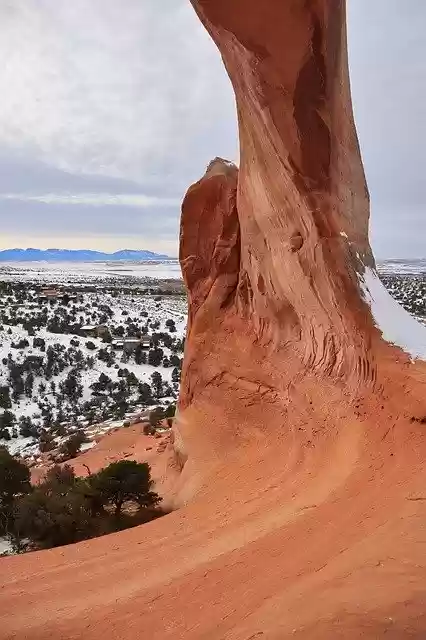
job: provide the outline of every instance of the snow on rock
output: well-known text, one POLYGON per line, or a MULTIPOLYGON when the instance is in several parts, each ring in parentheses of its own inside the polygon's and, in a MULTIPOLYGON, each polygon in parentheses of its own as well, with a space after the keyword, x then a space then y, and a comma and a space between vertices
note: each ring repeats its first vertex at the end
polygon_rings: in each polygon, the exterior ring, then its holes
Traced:
POLYGON ((375 271, 366 266, 364 275, 360 279, 365 300, 370 305, 373 317, 385 340, 401 348, 414 358, 426 359, 426 327, 421 324, 406 311, 388 292, 375 271))

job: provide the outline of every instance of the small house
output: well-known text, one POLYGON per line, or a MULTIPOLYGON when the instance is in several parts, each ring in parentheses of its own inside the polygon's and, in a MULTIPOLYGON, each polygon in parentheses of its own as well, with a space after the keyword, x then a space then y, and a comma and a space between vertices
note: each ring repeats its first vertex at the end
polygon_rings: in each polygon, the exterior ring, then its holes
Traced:
POLYGON ((130 353, 135 352, 137 348, 141 346, 141 342, 140 338, 125 338, 123 342, 123 349, 126 353, 130 353))
POLYGON ((56 301, 61 295, 61 293, 57 288, 53 287, 43 287, 40 292, 39 299, 39 301, 56 301))
POLYGON ((112 347, 117 350, 123 350, 127 353, 132 353, 138 349, 139 347, 145 350, 150 348, 151 343, 150 338, 145 336, 141 338, 133 337, 128 337, 116 339, 112 340, 112 347))
POLYGON ((88 325, 81 327, 81 330, 87 337, 102 338, 109 334, 109 328, 105 325, 88 325))

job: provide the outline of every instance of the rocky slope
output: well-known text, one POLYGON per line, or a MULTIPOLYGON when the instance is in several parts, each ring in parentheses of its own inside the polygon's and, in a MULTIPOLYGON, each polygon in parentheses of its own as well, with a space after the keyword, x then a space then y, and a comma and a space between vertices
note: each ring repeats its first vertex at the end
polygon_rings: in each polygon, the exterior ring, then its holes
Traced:
POLYGON ((374 263, 368 241, 368 196, 353 122, 348 81, 344 1, 319 0, 194 0, 195 8, 220 49, 236 92, 241 142, 241 170, 217 158, 200 182, 191 187, 182 206, 181 261, 191 304, 176 445, 185 460, 176 498, 184 506, 165 518, 135 530, 59 550, 2 561, 1 635, 6 638, 168 638, 237 640, 299 638, 421 638, 426 635, 425 484, 425 365, 384 340, 369 310, 367 285, 374 263))

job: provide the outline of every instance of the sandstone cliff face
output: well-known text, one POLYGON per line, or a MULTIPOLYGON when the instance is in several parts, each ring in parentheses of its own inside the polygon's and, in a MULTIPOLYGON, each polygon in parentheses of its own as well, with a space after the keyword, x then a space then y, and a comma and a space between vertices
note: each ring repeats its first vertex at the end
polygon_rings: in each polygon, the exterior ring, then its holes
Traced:
POLYGON ((368 355, 370 321, 360 300, 357 274, 374 262, 368 240, 369 200, 353 119, 349 87, 344 2, 313 1, 307 2, 200 0, 193 4, 219 48, 235 90, 240 130, 241 165, 238 178, 228 165, 216 159, 202 180, 190 189, 183 205, 181 252, 183 272, 190 294, 191 331, 199 332, 193 325, 198 316, 205 332, 208 314, 216 325, 223 317, 237 316, 255 340, 277 351, 291 347, 307 368, 349 378, 352 385, 374 378, 374 367, 368 355), (219 244, 212 250, 217 237, 219 244))
MULTIPOLYGON (((199 0, 192 3, 221 52, 236 95, 241 151, 240 170, 219 158, 212 162, 203 178, 190 188, 183 203, 181 233, 181 264, 189 295, 190 318, 181 397, 181 410, 211 402, 213 388, 220 390, 214 404, 224 404, 220 397, 229 393, 233 399, 229 425, 246 420, 246 398, 254 394, 253 403, 269 397, 281 417, 287 405, 288 387, 305 374, 331 377, 356 392, 358 388, 376 383, 376 363, 372 344, 375 334, 369 309, 360 297, 359 280, 365 265, 375 266, 368 239, 369 200, 352 113, 347 59, 345 3, 322 0, 305 2, 295 1, 199 0)), ((182 413, 182 429, 189 422, 182 413)))

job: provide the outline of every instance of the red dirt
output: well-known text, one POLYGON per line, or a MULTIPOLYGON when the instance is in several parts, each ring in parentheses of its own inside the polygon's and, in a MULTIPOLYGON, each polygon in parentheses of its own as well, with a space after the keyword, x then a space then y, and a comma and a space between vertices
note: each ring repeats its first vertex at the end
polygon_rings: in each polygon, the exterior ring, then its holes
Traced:
POLYGON ((143 527, 78 545, 1 561, 1 637, 38 640, 52 637, 56 639, 198 638, 229 639, 305 637, 310 638, 423 638, 425 633, 426 517, 424 450, 424 426, 410 420, 412 415, 423 416, 425 405, 420 389, 426 378, 424 367, 395 363, 393 352, 382 356, 380 379, 388 388, 386 395, 372 394, 352 403, 345 392, 332 385, 319 389, 316 379, 307 379, 289 391, 288 410, 291 419, 280 425, 266 404, 263 426, 253 406, 253 421, 236 429, 233 445, 224 461, 218 461, 211 478, 187 507, 143 527))
MULTIPOLYGON (((166 434, 159 438, 144 435, 140 424, 125 428, 118 428, 101 437, 98 443, 91 449, 84 452, 74 459, 64 463, 72 467, 78 476, 83 477, 87 475, 87 466, 93 474, 113 462, 124 459, 135 460, 139 462, 147 462, 151 465, 152 476, 156 484, 156 489, 162 493, 169 494, 176 481, 176 476, 179 472, 175 464, 175 455, 169 443, 170 435, 166 434)), ((50 465, 45 465, 33 468, 31 474, 33 483, 37 483, 45 474, 50 465)))
POLYGON ((426 364, 411 364, 406 355, 384 343, 359 292, 358 278, 366 264, 375 265, 368 242, 368 197, 353 123, 348 82, 344 6, 343 0, 194 0, 194 5, 221 50, 236 93, 241 142, 241 172, 217 159, 204 178, 189 190, 182 209, 181 260, 190 303, 190 317, 175 447, 187 460, 177 486, 178 511, 142 527, 78 545, 1 561, 1 637, 18 640, 181 639, 189 640, 376 639, 426 638, 426 458, 425 426, 414 419, 426 416, 426 364))

